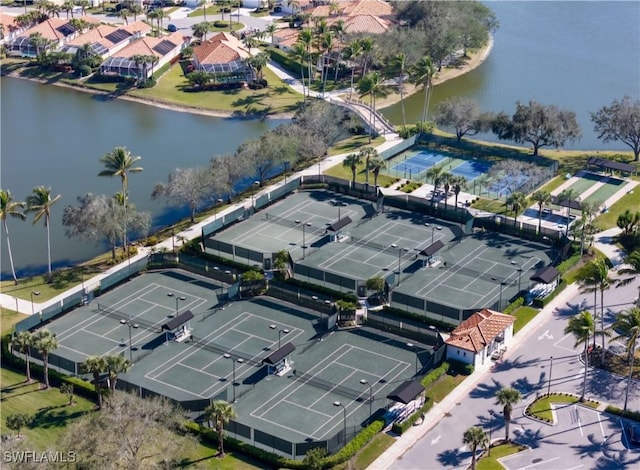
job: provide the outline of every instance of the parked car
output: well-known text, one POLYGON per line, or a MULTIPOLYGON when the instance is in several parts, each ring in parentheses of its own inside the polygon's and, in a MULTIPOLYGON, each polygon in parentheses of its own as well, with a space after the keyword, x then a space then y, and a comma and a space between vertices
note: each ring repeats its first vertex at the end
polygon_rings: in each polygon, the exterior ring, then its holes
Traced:
POLYGON ((175 24, 168 24, 167 29, 170 32, 176 32, 178 28, 177 28, 175 24))

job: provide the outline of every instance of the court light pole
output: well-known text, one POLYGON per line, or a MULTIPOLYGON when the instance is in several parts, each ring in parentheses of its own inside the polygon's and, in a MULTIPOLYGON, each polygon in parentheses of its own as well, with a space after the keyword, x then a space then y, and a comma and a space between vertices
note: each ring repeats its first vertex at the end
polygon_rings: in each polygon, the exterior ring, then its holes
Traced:
POLYGON ((286 189, 287 181, 287 171, 289 167, 290 163, 289 161, 285 161, 284 163, 283 161, 284 171, 284 185, 286 189))
POLYGON ((373 401, 372 386, 366 379, 360 379, 360 384, 365 385, 367 385, 369 389, 369 417, 373 416, 372 415, 372 405, 373 401))
POLYGON ((431 241, 431 245, 433 245, 434 241, 434 238, 435 226, 433 226, 429 223, 427 223, 423 224, 427 227, 431 227, 432 233, 431 241))
POLYGON ((347 418, 346 407, 339 401, 335 401, 334 403, 333 401, 333 405, 337 407, 341 407, 343 410, 343 433, 344 441, 346 444, 347 430, 346 422, 347 418))
POLYGON ((553 356, 550 356, 550 365, 549 376, 548 385, 547 396, 551 395, 550 394, 550 390, 552 377, 553 357, 553 356))
POLYGON ((34 314, 34 296, 38 296, 40 295, 40 291, 32 291, 30 294, 31 298, 32 314, 33 316, 34 314))
POLYGON ((278 334, 278 349, 280 349, 281 345, 281 336, 284 332, 285 335, 289 333, 291 331, 288 329, 279 329, 276 325, 272 324, 268 326, 270 327, 269 328, 273 330, 277 330, 278 334))
POLYGON ((418 374, 418 356, 417 349, 413 343, 409 342, 405 344, 414 351, 415 355, 415 376, 419 375, 418 374))
POLYGON ((216 201, 215 205, 214 203, 214 221, 217 220, 217 207, 225 201, 221 198, 219 198, 216 201))
POLYGON ((523 271, 522 266, 522 265, 517 262, 513 260, 511 261, 511 265, 517 266, 518 278, 518 294, 520 294, 521 290, 521 275, 523 271))
POLYGON ((495 277, 490 278, 494 281, 499 282, 500 287, 499 294, 498 310, 502 309, 501 308, 502 299, 503 287, 505 284, 504 280, 499 280, 495 277))
POLYGON ((236 362, 240 364, 241 364, 245 361, 244 360, 240 358, 236 358, 232 357, 230 353, 226 353, 222 356, 227 359, 231 359, 232 363, 232 382, 233 398, 232 402, 235 403, 236 401, 236 389, 235 391, 236 383, 236 362))
POLYGON ((259 186, 260 182, 258 181, 254 181, 252 185, 252 189, 251 196, 252 202, 251 206, 253 211, 255 211, 255 198, 256 188, 259 186))
POLYGON ((176 304, 175 311, 175 315, 178 316, 179 310, 179 302, 181 301, 185 301, 186 299, 186 297, 182 296, 177 296, 176 297, 174 293, 171 292, 166 295, 173 298, 175 296, 176 304))
POLYGON ((128 326, 129 338, 129 350, 130 362, 132 366, 133 364, 132 353, 132 328, 135 329, 139 328, 139 325, 136 323, 132 323, 132 321, 123 319, 119 321, 121 322, 120 323, 128 326))
POLYGON ((301 222, 300 220, 296 220, 295 223, 302 226, 303 237, 302 244, 303 254, 302 259, 305 259, 306 253, 306 227, 310 227, 312 224, 309 222, 301 222))

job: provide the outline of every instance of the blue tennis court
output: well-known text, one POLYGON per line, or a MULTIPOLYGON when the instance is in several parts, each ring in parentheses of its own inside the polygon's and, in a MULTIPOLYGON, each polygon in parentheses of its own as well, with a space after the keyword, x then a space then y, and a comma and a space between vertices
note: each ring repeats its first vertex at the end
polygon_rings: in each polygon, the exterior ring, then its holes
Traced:
POLYGON ((450 173, 457 176, 461 176, 465 177, 468 182, 488 172, 490 168, 490 164, 485 162, 471 161, 465 161, 465 162, 449 171, 450 173))
POLYGON ((404 173, 405 175, 416 176, 430 168, 445 160, 448 157, 442 154, 425 151, 419 151, 417 154, 394 165, 391 170, 397 174, 404 173))

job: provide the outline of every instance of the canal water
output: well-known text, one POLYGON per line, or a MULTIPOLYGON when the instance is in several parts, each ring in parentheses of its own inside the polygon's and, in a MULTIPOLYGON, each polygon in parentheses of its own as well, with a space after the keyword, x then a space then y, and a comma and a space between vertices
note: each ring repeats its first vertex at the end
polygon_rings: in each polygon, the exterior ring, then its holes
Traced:
MULTIPOLYGON (((163 202, 151 200, 150 195, 155 183, 164 180, 173 169, 206 165, 213 156, 233 151, 244 140, 258 136, 283 121, 251 121, 216 118, 171 111, 125 101, 105 101, 81 92, 8 78, 1 78, 0 122, 1 188, 10 190, 16 199, 23 200, 35 185, 51 186, 53 193, 63 196, 53 209, 51 232, 53 260, 60 266, 86 259, 102 251, 104 247, 67 238, 61 225, 62 209, 87 192, 111 194, 119 190, 119 180, 97 177, 101 165, 97 159, 116 146, 123 145, 142 158, 144 172, 130 176, 130 197, 139 209, 152 211, 155 226, 169 224, 185 213, 167 208, 163 202)), ((501 25, 495 35, 495 46, 486 62, 468 74, 434 88, 431 114, 437 103, 451 96, 467 96, 478 100, 483 110, 514 112, 516 100, 525 102, 532 99, 575 111, 584 136, 573 148, 598 149, 628 149, 620 144, 602 144, 593 133, 589 113, 625 95, 640 100, 640 2, 499 1, 487 3, 496 13, 501 25)), ((16 267, 23 273, 42 270, 46 262, 45 230, 41 223, 33 227, 30 221, 9 220, 16 267)), ((420 119, 422 96, 418 94, 407 99, 407 116, 412 123, 420 119)), ((3 280, 10 273, 3 232, 1 238, 1 268, 3 280)), ((401 123, 399 104, 383 110, 392 121, 401 123)))

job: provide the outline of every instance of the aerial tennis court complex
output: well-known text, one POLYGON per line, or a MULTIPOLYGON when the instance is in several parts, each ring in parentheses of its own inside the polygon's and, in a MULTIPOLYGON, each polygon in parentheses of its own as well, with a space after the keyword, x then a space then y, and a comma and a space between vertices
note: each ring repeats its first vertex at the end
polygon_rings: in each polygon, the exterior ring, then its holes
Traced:
POLYGON ((554 255, 550 246, 505 235, 471 230, 465 224, 444 221, 423 214, 385 206, 384 200, 368 202, 323 190, 310 190, 294 193, 235 225, 211 236, 205 242, 206 251, 228 257, 232 253, 254 252, 268 264, 278 251, 287 250, 291 257, 291 270, 295 278, 311 282, 345 292, 356 292, 369 278, 380 276, 387 282, 392 306, 423 313, 434 318, 461 321, 475 311, 484 308, 501 308, 519 291, 528 287, 530 277, 539 269, 549 264, 554 255))
POLYGON ((189 410, 202 411, 212 400, 223 399, 233 403, 238 416, 228 427, 230 434, 289 456, 302 455, 311 447, 321 445, 333 450, 344 443, 344 431, 350 439, 376 410, 387 407, 387 394, 420 371, 433 365, 432 347, 414 342, 408 345, 405 339, 368 328, 358 328, 340 331, 327 331, 327 315, 265 296, 223 304, 224 308, 218 303, 218 294, 229 288, 207 278, 181 270, 163 270, 141 275, 104 294, 92 302, 52 321, 47 327, 57 336, 59 344, 50 366, 73 363, 80 374, 79 365, 90 355, 121 354, 134 363, 129 371, 119 375, 117 386, 143 396, 163 395, 176 401, 189 410), (288 349, 288 369, 280 376, 268 373, 269 358, 283 349, 288 349), (181 340, 167 341, 169 332, 166 324, 186 316, 189 335, 181 340))

